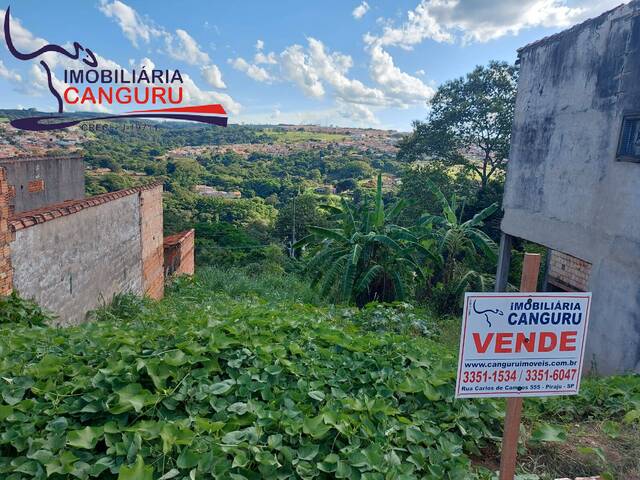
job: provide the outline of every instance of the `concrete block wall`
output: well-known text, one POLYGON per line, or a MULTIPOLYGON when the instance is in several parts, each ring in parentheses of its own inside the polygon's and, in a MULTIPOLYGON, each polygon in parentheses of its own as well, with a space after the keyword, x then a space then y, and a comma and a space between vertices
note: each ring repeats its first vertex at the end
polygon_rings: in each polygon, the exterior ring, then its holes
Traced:
POLYGON ((193 275, 195 271, 195 231, 192 229, 164 238, 164 253, 165 275, 167 277, 174 275, 193 275))
POLYGON ((519 51, 520 69, 511 144, 503 204, 504 212, 501 228, 506 234, 528 240, 584 260, 592 265, 587 288, 593 296, 585 354, 585 366, 600 375, 640 371, 640 224, 637 220, 640 209, 640 163, 619 160, 617 153, 624 116, 640 111, 640 1, 633 0, 594 19, 529 45, 519 51))
POLYGON ((19 228, 28 217, 20 223, 11 221, 16 228, 15 239, 10 245, 11 259, 14 269, 13 287, 24 297, 33 299, 40 305, 58 315, 57 325, 66 326, 83 322, 88 311, 110 301, 115 294, 126 292, 142 294, 141 259, 138 195, 127 195, 89 208, 85 208, 39 223, 19 228))
POLYGON ((154 299, 162 299, 164 292, 164 266, 163 243, 163 218, 162 195, 162 186, 158 185, 152 189, 140 191, 140 224, 142 248, 142 282, 144 294, 154 299))
POLYGON ((10 208, 17 213, 31 210, 48 205, 70 200, 83 199, 85 194, 84 162, 82 157, 78 155, 68 155, 66 156, 17 157, 0 158, 0 167, 6 168, 6 173, 11 191, 10 208))
POLYGON ((547 281, 557 287, 570 291, 588 291, 588 284, 591 272, 591 265, 590 263, 562 252, 551 250, 550 253, 548 277, 547 281))
POLYGON ((12 280, 13 272, 11 262, 9 244, 12 238, 12 234, 9 229, 8 218, 9 220, 9 189, 5 169, 0 166, 0 296, 4 296, 10 294, 12 290, 12 280))
POLYGON ((80 200, 65 202, 22 213, 8 219, 9 233, 13 232, 12 241, 7 248, 13 272, 13 288, 26 298, 31 298, 58 316, 57 324, 65 326, 84 322, 87 312, 109 302, 115 294, 128 292, 161 298, 163 291, 162 209, 161 183, 148 186, 114 192, 80 200))

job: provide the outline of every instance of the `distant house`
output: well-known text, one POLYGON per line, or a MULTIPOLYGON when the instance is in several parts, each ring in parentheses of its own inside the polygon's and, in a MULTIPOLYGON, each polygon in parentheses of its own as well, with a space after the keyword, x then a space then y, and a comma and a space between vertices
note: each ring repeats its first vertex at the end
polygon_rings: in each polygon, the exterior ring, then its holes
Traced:
POLYGON ((315 193, 323 195, 335 194, 336 192, 336 188, 330 185, 322 185, 324 186, 316 187, 314 190, 315 193))
POLYGON ((213 187, 205 185, 197 185, 193 188, 195 192, 204 196, 214 197, 228 199, 240 199, 242 195, 240 191, 222 191, 218 190, 213 187))
POLYGON ((101 175, 109 173, 113 172, 112 171, 110 168, 102 167, 98 168, 96 168, 92 170, 89 171, 90 174, 101 175))

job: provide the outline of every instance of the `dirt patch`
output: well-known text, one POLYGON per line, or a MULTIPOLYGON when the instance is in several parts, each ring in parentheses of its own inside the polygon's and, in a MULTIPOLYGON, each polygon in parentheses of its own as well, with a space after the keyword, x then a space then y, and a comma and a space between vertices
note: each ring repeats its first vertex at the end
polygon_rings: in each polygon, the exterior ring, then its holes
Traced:
POLYGON ((568 425, 567 440, 563 443, 525 444, 526 453, 519 456, 519 463, 522 471, 539 475, 543 480, 569 477, 585 477, 602 475, 603 479, 640 480, 640 427, 636 425, 618 425, 615 429, 611 429, 612 422, 594 422, 568 425))

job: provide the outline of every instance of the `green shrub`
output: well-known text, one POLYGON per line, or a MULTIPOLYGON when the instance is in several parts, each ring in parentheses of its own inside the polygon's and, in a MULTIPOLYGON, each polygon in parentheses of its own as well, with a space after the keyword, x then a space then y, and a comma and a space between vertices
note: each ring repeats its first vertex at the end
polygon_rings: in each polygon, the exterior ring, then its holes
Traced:
POLYGON ((347 314, 348 317, 365 331, 383 333, 389 332, 414 336, 432 336, 435 332, 435 323, 429 323, 425 317, 424 312, 416 312, 416 309, 410 304, 402 302, 397 302, 390 304, 370 303, 360 310, 350 311, 356 313, 352 316, 347 314))
POLYGON ((117 294, 112 298, 111 302, 89 313, 89 317, 93 320, 104 321, 108 321, 131 320, 145 313, 150 304, 149 300, 130 293, 117 294))
POLYGON ((193 282, 205 291, 213 293, 223 293, 237 299, 242 299, 248 297, 259 298, 274 301, 283 301, 319 305, 321 301, 316 292, 295 274, 287 273, 278 268, 272 268, 267 264, 257 263, 243 268, 235 267, 226 269, 220 268, 204 268, 199 270, 197 275, 193 282))
POLYGON ((30 326, 43 325, 54 318, 54 316, 40 308, 37 303, 22 298, 14 291, 8 296, 0 297, 0 324, 25 324, 30 326))

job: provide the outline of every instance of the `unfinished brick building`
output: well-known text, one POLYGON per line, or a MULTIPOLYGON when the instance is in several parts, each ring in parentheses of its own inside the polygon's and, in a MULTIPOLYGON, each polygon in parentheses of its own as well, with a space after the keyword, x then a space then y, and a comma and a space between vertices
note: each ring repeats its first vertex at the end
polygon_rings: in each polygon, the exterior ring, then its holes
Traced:
POLYGON ((173 275, 193 275, 195 270, 194 253, 194 249, 195 231, 193 229, 166 237, 164 240, 164 267, 165 277, 169 277, 173 275))
MULTIPOLYGON (((15 289, 23 297, 33 299, 43 307, 57 315, 56 325, 72 325, 84 321, 87 312, 109 301, 118 293, 132 293, 158 299, 163 297, 165 277, 162 200, 162 184, 158 182, 143 186, 100 195, 41 206, 35 209, 10 214, 10 204, 15 185, 5 169, 0 164, 0 295, 6 295, 15 289)), ((193 274, 193 230, 170 238, 178 238, 178 255, 172 257, 172 269, 177 273, 193 274)), ((173 252, 177 246, 170 242, 173 252)))
POLYGON ((7 178, 11 179, 9 191, 9 209, 11 214, 34 209, 50 204, 84 198, 85 183, 83 158, 78 155, 61 156, 15 157, 0 158, 0 168, 5 168, 7 178))

